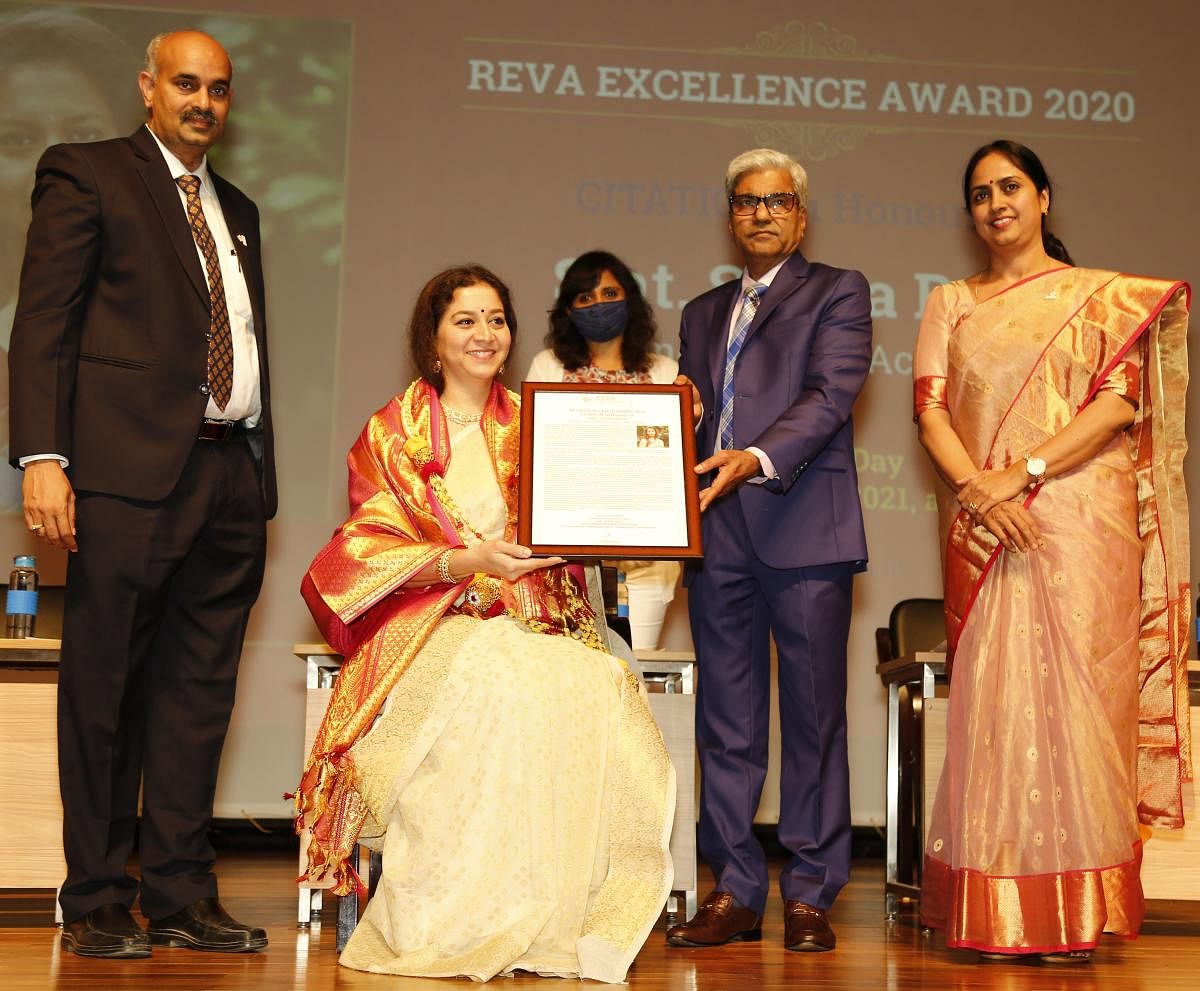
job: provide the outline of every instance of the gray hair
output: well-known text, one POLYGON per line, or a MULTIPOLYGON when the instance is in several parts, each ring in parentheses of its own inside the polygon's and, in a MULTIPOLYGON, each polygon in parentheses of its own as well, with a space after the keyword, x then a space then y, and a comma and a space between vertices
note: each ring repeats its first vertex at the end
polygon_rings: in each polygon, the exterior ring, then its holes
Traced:
POLYGON ((782 152, 767 148, 759 148, 744 152, 735 157, 728 165, 725 180, 725 192, 727 197, 732 195, 740 179, 748 173, 776 169, 786 171, 790 174, 799 209, 806 209, 808 194, 808 180, 806 171, 797 161, 782 152))
POLYGON ((198 28, 187 27, 160 33, 151 38, 147 45, 145 56, 144 70, 152 79, 156 79, 159 70, 158 61, 160 49, 164 40, 175 34, 192 33, 208 35, 198 28))
POLYGON ((163 40, 175 32, 161 32, 151 38, 147 45, 145 56, 144 70, 152 79, 156 79, 158 74, 158 55, 163 40))

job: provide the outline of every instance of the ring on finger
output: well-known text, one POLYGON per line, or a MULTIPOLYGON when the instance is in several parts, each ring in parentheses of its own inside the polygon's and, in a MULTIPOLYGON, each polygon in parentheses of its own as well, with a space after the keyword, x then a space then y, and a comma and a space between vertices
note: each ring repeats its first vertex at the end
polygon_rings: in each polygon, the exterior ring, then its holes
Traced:
POLYGON ((45 528, 45 523, 37 523, 35 524, 29 524, 29 531, 35 533, 45 528))

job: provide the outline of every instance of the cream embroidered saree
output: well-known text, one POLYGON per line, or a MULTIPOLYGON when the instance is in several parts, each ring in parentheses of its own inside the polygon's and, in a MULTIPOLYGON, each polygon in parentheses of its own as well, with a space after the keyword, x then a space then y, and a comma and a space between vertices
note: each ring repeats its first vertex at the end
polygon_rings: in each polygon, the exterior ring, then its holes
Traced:
POLYGON ((409 587, 404 583, 447 548, 504 533, 513 539, 519 442, 515 397, 496 385, 480 425, 451 436, 435 392, 420 381, 373 417, 349 456, 351 516, 314 560, 302 589, 322 632, 347 658, 299 788, 297 826, 311 827, 310 875, 332 877, 342 893, 356 884, 345 858, 357 839, 384 850, 383 879, 340 959, 345 966, 378 973, 487 979, 516 969, 620 983, 651 930, 670 890, 672 870, 668 846, 675 798, 674 770, 637 678, 597 644, 594 618, 574 571, 564 566, 536 570, 515 583, 480 574, 453 586, 409 587))

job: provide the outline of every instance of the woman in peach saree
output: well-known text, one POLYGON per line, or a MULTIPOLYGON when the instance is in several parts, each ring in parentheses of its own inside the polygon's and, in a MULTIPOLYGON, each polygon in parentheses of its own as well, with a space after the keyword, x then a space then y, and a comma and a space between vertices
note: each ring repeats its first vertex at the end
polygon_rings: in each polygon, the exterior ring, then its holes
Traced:
POLYGON ((1185 663, 1189 626, 1187 505, 1182 476, 1188 286, 1179 283, 1074 267, 1063 245, 1046 229, 1052 189, 1034 152, 1014 142, 997 141, 976 151, 964 173, 964 198, 989 260, 983 272, 934 290, 922 319, 914 361, 915 412, 920 438, 944 484, 939 489, 948 643, 952 663, 947 756, 926 835, 921 922, 945 932, 947 946, 980 949, 987 957, 1038 954, 1047 962, 1087 962, 1102 932, 1136 936, 1144 913, 1139 864, 1147 826, 1179 828, 1191 777, 1185 663))

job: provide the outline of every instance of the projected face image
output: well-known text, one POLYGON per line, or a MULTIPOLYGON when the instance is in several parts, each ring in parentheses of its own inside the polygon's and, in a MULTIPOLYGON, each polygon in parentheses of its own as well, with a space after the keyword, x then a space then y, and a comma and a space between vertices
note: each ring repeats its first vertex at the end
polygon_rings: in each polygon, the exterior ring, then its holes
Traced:
POLYGON ((1018 248, 1041 239, 1042 215, 1049 205, 1048 192, 1038 191, 1034 182, 1002 153, 994 152, 984 157, 975 168, 970 181, 969 202, 975 230, 988 247, 992 250, 1018 248))
MULTIPOLYGON (((797 250, 806 232, 807 214, 803 208, 795 207, 786 214, 772 215, 764 203, 759 203, 755 213, 746 216, 730 215, 729 229, 741 253, 751 276, 756 277, 765 273, 797 250)), ((733 195, 767 196, 773 193, 793 192, 793 182, 790 174, 784 169, 768 169, 747 173, 738 180, 733 195)))
POLYGON ((479 283, 456 290, 437 328, 436 349, 441 364, 447 391, 469 390, 475 392, 482 383, 490 384, 506 360, 511 346, 511 337, 501 299, 492 287, 479 283))
POLYGON ((18 64, 0 71, 0 243, 19 252, 29 220, 29 198, 33 184, 36 162, 47 146, 61 142, 98 140, 112 135, 117 128, 107 95, 97 91, 95 84, 79 69, 63 62, 18 64))

